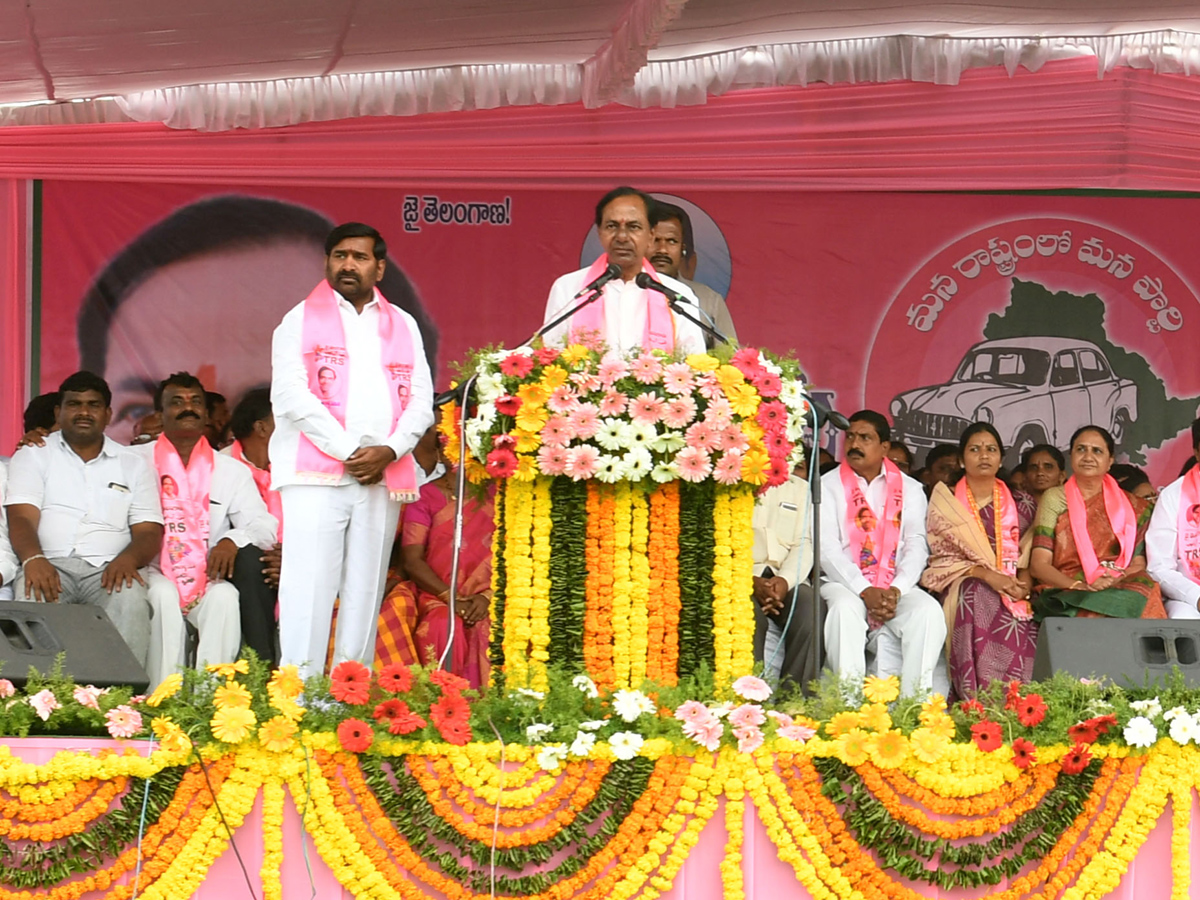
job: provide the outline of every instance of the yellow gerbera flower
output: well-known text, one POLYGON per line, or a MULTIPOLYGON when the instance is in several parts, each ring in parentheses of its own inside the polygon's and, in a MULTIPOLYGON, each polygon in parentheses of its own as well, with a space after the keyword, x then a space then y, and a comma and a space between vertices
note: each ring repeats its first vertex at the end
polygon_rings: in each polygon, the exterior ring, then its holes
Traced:
POLYGON ((151 723, 151 727, 162 748, 170 753, 187 752, 191 747, 190 740, 180 727, 169 717, 163 716, 154 719, 151 723))
POLYGON ((535 431, 516 431, 516 437, 515 452, 519 454, 530 454, 537 450, 542 443, 540 435, 535 431))
POLYGON ((873 703, 889 703, 899 698, 900 684, 898 677, 892 676, 885 679, 872 675, 865 679, 863 689, 864 698, 873 703))
POLYGON ((516 425, 519 432, 526 432, 536 434, 541 431, 549 416, 544 407, 532 408, 521 407, 515 418, 516 425))
POLYGON ((726 396, 730 403, 735 414, 742 417, 751 417, 757 413, 760 402, 760 398, 755 388, 750 384, 734 385, 725 389, 726 396))
POLYGON ((304 683, 299 675, 297 665, 287 665, 275 670, 267 684, 268 691, 275 690, 283 697, 295 698, 303 691, 304 683))
POLYGON ((720 365, 720 361, 714 357, 707 354, 690 354, 685 359, 686 363, 694 370, 701 372, 709 372, 716 371, 720 365))
POLYGON ((719 367, 716 371, 716 376, 719 383, 723 389, 727 390, 732 387, 745 383, 745 378, 743 373, 734 366, 725 364, 719 367))
POLYGON ((932 717, 927 721, 923 721, 923 726, 927 729, 944 737, 949 740, 955 736, 957 729, 953 719, 949 716, 944 714, 939 717, 932 717))
POLYGON ((171 673, 155 689, 146 701, 146 706, 157 707, 165 700, 176 695, 180 690, 183 679, 181 673, 171 673))
POLYGON ((248 660, 241 659, 232 663, 210 664, 206 665, 206 670, 219 675, 228 679, 232 679, 237 674, 248 674, 249 668, 248 660))
POLYGON ((877 734, 871 739, 869 750, 872 761, 880 768, 896 768, 903 764, 907 758, 909 753, 908 742, 901 731, 891 730, 877 734))
POLYGON ((757 452, 749 449, 744 456, 742 461, 741 472, 743 480, 754 485, 760 485, 765 483, 769 477, 770 463, 769 456, 764 452, 757 452))
POLYGON ((885 704, 877 703, 864 706, 860 712, 862 728, 878 732, 887 732, 892 726, 892 721, 885 704))
POLYGON ((214 694, 213 702, 217 709, 231 708, 236 709, 242 709, 249 708, 252 698, 248 690, 241 683, 230 682, 217 688, 214 694))
POLYGON ((859 728, 852 728, 837 739, 837 756, 844 763, 852 767, 863 765, 870 757, 871 735, 859 728))
POLYGON ((933 764, 940 760, 950 742, 950 738, 929 728, 922 727, 913 731, 910 737, 910 745, 913 756, 922 763, 933 764))
POLYGON ((587 347, 578 343, 573 343, 561 351, 560 358, 569 365, 574 365, 588 358, 590 353, 587 347))
MULTIPOLYGON (((518 459, 517 469, 512 476, 516 480, 528 482, 533 481, 539 473, 534 457, 525 455, 520 455, 518 459)), ((521 446, 520 438, 517 443, 518 452, 526 452, 520 450, 521 446)))
POLYGON ((831 737, 838 737, 853 729, 860 728, 862 721, 861 715, 856 712, 847 711, 838 713, 831 717, 825 727, 826 733, 831 737))
POLYGON ((747 437, 749 444, 747 451, 755 451, 766 453, 766 448, 763 440, 765 433, 764 429, 753 419, 747 419, 741 422, 741 429, 743 434, 747 437))
POLYGON ((522 401, 522 409, 537 409, 544 405, 549 396, 549 392, 539 383, 522 384, 518 389, 518 395, 522 401))
POLYGON ((305 708, 292 699, 275 694, 271 694, 270 697, 272 706, 278 711, 280 715, 292 721, 297 721, 302 718, 305 713, 305 708))
POLYGON ((258 731, 259 744, 265 749, 271 752, 281 753, 290 750, 295 744, 295 738, 298 728, 295 722, 285 716, 281 715, 273 718, 261 725, 258 731))
POLYGON ((567 371, 559 366, 555 365, 550 365, 543 369, 540 383, 548 392, 552 392, 566 383, 568 376, 567 371))
POLYGON ((247 708, 233 708, 228 707, 218 709, 212 718, 210 725, 214 738, 224 743, 231 744, 237 744, 243 741, 257 721, 254 712, 247 708))

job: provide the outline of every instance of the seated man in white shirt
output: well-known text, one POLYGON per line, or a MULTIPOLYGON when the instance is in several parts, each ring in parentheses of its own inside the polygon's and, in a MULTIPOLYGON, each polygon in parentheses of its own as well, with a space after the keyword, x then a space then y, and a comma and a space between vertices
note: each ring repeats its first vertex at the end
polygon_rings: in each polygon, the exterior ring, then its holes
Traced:
POLYGON ((236 660, 240 645, 239 593, 232 582, 240 548, 253 545, 265 551, 273 545, 278 524, 267 510, 248 468, 227 455, 215 453, 207 439, 206 391, 193 374, 176 372, 160 384, 154 398, 155 409, 162 414, 163 432, 154 442, 136 448, 157 472, 166 531, 163 551, 147 582, 161 640, 161 659, 151 659, 150 678, 155 685, 184 662, 185 617, 199 632, 196 667, 236 660))
POLYGON ((7 519, 2 511, 7 491, 7 461, 0 459, 0 601, 11 601, 13 597, 12 585, 16 577, 19 567, 8 537, 7 519))
MULTIPOLYGON (((1200 611, 1197 607, 1200 600, 1200 466, 1194 465, 1179 478, 1161 490, 1147 532, 1145 542, 1148 572, 1161 586, 1165 608, 1170 618, 1200 619, 1200 611)), ((1200 418, 1191 425, 1193 447, 1200 459, 1200 418)))
POLYGON ((808 482, 793 474, 786 482, 769 489, 756 500, 753 518, 754 605, 755 623, 754 650, 756 661, 765 663, 769 671, 776 660, 764 658, 769 624, 774 623, 781 631, 782 661, 779 668, 781 684, 791 683, 802 687, 819 677, 818 661, 812 657, 812 589, 805 581, 811 571, 812 561, 811 529, 816 524, 809 521, 808 482))
POLYGON ((148 657, 151 613, 143 570, 158 555, 164 531, 153 472, 135 452, 106 437, 103 432, 111 419, 111 392, 105 380, 89 372, 77 372, 62 383, 58 420, 61 430, 45 437, 43 446, 23 446, 11 460, 6 506, 10 540, 23 569, 16 582, 16 599, 48 602, 91 603, 103 608, 137 659, 145 666, 148 657))
POLYGON ((590 267, 566 274, 555 281, 548 297, 544 322, 548 324, 591 292, 584 289, 596 283, 601 296, 543 335, 547 345, 596 336, 612 351, 624 354, 636 346, 646 351, 663 350, 669 353, 699 353, 705 351, 705 336, 699 325, 672 311, 664 294, 637 286, 636 277, 643 272, 699 309, 699 303, 690 288, 674 278, 657 273, 645 258, 651 247, 653 237, 648 215, 654 201, 648 195, 631 187, 617 187, 597 203, 595 221, 604 254, 590 267), (615 266, 620 273, 609 278, 604 275, 608 267, 615 266))
POLYGON ((917 586, 928 557, 925 529, 927 502, 921 484, 901 473, 886 455, 890 445, 890 425, 880 413, 864 409, 851 416, 845 438, 845 459, 839 467, 822 476, 821 557, 823 576, 821 595, 828 607, 824 629, 829 665, 840 678, 862 679, 866 670, 866 652, 877 653, 881 643, 898 643, 901 651, 898 667, 891 653, 878 655, 878 676, 900 675, 903 694, 926 694, 932 687, 934 671, 945 641, 946 625, 940 604, 917 586))

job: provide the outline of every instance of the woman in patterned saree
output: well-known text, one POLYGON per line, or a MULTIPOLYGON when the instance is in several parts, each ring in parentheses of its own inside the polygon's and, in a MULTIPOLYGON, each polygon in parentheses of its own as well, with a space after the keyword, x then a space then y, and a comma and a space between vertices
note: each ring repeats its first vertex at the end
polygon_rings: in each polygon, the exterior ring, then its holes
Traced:
POLYGON ((1073 476, 1060 488, 1051 488, 1042 496, 1035 525, 1031 570, 1040 586, 1033 602, 1038 619, 1053 616, 1103 616, 1127 618, 1167 618, 1158 585, 1146 572, 1144 540, 1153 507, 1145 501, 1122 491, 1108 473, 1113 461, 1114 440, 1107 430, 1094 425, 1081 427, 1072 437, 1069 451, 1073 476))
POLYGON ((952 489, 939 482, 933 489, 927 516, 927 536, 931 555, 921 583, 940 594, 947 618, 950 677, 954 694, 960 699, 970 698, 994 680, 1028 680, 1031 675, 1037 632, 1028 598, 1033 582, 1027 571, 1030 541, 1029 529, 1037 508, 1029 494, 1011 490, 997 476, 1005 450, 998 434, 989 423, 977 422, 967 427, 959 441, 964 474, 952 489))

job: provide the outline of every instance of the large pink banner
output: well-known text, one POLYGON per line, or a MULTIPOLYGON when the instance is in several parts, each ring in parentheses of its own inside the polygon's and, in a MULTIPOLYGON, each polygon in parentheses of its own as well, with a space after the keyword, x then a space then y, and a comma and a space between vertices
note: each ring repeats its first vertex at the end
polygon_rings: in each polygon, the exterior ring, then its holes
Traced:
MULTIPOLYGON (((679 198, 693 214, 699 262, 695 277, 725 294, 741 340, 799 356, 816 388, 846 413, 867 405, 892 415, 903 438, 918 450, 956 438, 964 422, 988 418, 1015 450, 1044 440, 1064 447, 1073 428, 1091 421, 1113 429, 1129 459, 1145 465, 1158 485, 1171 480, 1191 450, 1187 431, 1200 403, 1199 304, 1200 264, 1191 246, 1200 218, 1200 200, 1179 197, 764 192, 699 192, 679 198)), ((453 363, 474 346, 520 343, 540 324, 548 287, 556 276, 591 261, 596 251, 591 225, 597 191, 411 191, 371 188, 272 188, 255 191, 215 187, 47 182, 44 186, 41 373, 47 390, 82 363, 103 372, 115 389, 116 436, 126 435, 149 404, 147 386, 178 368, 195 372, 233 401, 248 387, 268 381, 270 332, 285 311, 305 296, 322 274, 321 238, 332 222, 360 219, 383 231, 393 263, 392 299, 423 309, 438 340, 439 385, 450 380, 453 363)))

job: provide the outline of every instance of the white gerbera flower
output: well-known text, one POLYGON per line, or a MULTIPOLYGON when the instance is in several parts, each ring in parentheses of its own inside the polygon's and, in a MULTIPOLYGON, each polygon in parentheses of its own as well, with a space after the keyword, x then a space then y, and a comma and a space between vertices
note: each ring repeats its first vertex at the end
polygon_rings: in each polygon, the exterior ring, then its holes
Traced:
POLYGON ((596 731, 608 724, 606 720, 590 720, 579 723, 579 729, 589 731, 596 731))
POLYGON ((1187 711, 1185 707, 1181 706, 1176 706, 1162 714, 1165 721, 1171 721, 1180 716, 1187 715, 1187 711))
POLYGON ((600 426, 594 438, 595 442, 605 450, 614 451, 624 451, 628 445, 627 433, 628 423, 616 418, 609 417, 600 420, 600 426))
POLYGON ((619 690, 613 696, 613 710, 626 722, 631 723, 635 721, 644 713, 656 713, 656 707, 654 703, 648 696, 637 690, 619 690))
POLYGON ((563 744, 554 744, 542 747, 537 756, 537 762, 540 768, 547 771, 553 771, 559 768, 562 761, 567 756, 567 747, 563 744))
POLYGON ((614 756, 620 760, 630 760, 637 756, 644 742, 642 736, 634 732, 619 732, 609 737, 609 745, 614 756))
POLYGON ((626 468, 620 456, 603 454, 597 459, 594 477, 603 482, 611 484, 625 479, 626 468))
POLYGON ((640 447, 644 448, 651 447, 658 436, 657 428, 654 425, 634 423, 628 423, 628 434, 630 442, 630 446, 636 449, 640 447))
POLYGON ((650 475, 654 465, 651 453, 644 447, 635 447, 626 453, 622 459, 627 480, 638 481, 650 475))
POLYGON ((598 690, 592 679, 585 675, 577 675, 572 680, 572 685, 583 693, 589 698, 597 698, 599 695, 598 690))
POLYGON ((1137 716, 1130 719, 1124 730, 1124 736, 1126 743, 1132 746, 1144 748, 1152 746, 1157 740, 1158 734, 1156 728, 1146 716, 1137 716))
POLYGON ((538 700, 543 700, 545 697, 545 693, 537 690, 525 688, 517 688, 515 692, 516 694, 538 700))
POLYGON ((570 748, 569 753, 573 756, 585 757, 588 756, 596 742, 596 735, 587 731, 579 730, 570 748))
POLYGON ((674 431, 668 431, 659 435, 651 442, 650 449, 659 454, 674 456, 675 453, 687 446, 686 440, 681 433, 674 431))
POLYGON ((1141 714, 1148 719, 1152 719, 1162 714, 1162 710, 1161 703, 1158 697, 1130 702, 1130 707, 1141 714))
POLYGON ((1181 745, 1185 745, 1195 740, 1198 732, 1197 724, 1194 718, 1185 712, 1172 717, 1169 733, 1172 740, 1181 745))
POLYGON ((657 483, 666 483, 678 479, 679 475, 677 467, 672 463, 661 463, 655 466, 650 473, 653 480, 657 483))
POLYGON ((527 740, 534 743, 540 742, 544 737, 552 732, 555 726, 543 723, 534 723, 526 727, 526 732, 527 740))
POLYGON ((503 377, 498 371, 478 376, 475 385, 476 397, 482 402, 492 402, 505 392, 503 377))

